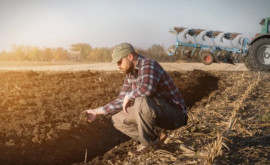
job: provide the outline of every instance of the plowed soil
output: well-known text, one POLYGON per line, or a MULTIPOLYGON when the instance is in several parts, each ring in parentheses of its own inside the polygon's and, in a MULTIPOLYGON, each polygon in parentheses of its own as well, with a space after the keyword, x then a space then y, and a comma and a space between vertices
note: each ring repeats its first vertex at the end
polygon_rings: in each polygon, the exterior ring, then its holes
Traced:
POLYGON ((100 116, 92 123, 88 123, 78 120, 79 113, 86 109, 102 106, 117 97, 123 83, 124 75, 117 72, 93 71, 59 72, 29 71, 0 71, 0 164, 127 164, 203 164, 209 162, 219 164, 267 164, 270 160, 270 114, 269 110, 270 94, 270 76, 266 73, 258 73, 242 71, 228 72, 201 71, 170 71, 169 73, 185 99, 189 108, 189 121, 188 125, 177 130, 167 132, 169 136, 162 147, 145 153, 139 153, 135 151, 138 144, 114 128, 112 124, 110 115, 100 116))

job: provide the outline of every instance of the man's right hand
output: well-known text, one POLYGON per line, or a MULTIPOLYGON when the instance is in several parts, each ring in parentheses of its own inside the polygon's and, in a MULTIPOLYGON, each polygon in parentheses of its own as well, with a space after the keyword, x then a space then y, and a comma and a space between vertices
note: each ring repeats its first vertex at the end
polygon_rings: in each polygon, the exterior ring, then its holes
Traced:
POLYGON ((95 111, 95 109, 88 109, 90 110, 86 110, 88 116, 87 117, 87 122, 90 122, 94 121, 97 115, 95 111))
POLYGON ((87 117, 87 121, 90 122, 94 121, 97 116, 98 115, 105 114, 105 111, 101 109, 103 108, 98 108, 96 109, 90 109, 86 110, 88 116, 87 117))

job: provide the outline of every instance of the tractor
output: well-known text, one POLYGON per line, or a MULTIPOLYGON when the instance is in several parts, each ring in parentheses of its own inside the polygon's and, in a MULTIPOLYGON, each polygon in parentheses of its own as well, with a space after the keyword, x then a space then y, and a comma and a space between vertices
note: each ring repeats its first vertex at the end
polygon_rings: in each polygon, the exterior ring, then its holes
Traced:
POLYGON ((250 43, 247 55, 245 57, 245 63, 246 67, 250 70, 257 71, 270 71, 270 17, 269 17, 261 20, 260 25, 261 23, 261 33, 257 33, 250 43))

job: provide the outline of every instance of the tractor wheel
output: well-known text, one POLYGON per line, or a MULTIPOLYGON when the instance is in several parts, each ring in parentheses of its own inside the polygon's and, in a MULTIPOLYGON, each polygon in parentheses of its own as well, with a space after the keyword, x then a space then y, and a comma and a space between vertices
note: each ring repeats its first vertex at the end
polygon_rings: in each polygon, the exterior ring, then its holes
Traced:
POLYGON ((209 52, 202 52, 201 54, 201 58, 200 56, 202 63, 204 63, 205 65, 209 65, 213 63, 214 62, 214 58, 212 54, 209 52))
POLYGON ((246 68, 251 71, 256 71, 257 69, 253 67, 254 66, 250 63, 251 59, 250 61, 250 56, 248 55, 246 56, 245 56, 244 60, 246 68))
POLYGON ((265 71, 270 71, 270 38, 261 38, 256 41, 249 47, 249 51, 247 56, 245 58, 245 63, 246 67, 250 70, 265 71))

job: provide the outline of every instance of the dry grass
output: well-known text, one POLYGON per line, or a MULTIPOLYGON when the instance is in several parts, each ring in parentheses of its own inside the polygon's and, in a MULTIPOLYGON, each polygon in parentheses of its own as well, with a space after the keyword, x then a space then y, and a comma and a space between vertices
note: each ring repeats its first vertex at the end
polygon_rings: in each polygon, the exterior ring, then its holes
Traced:
POLYGON ((226 139, 234 127, 236 123, 239 119, 238 115, 238 111, 242 108, 243 104, 247 98, 254 89, 258 84, 260 81, 260 73, 258 73, 258 77, 257 80, 252 81, 254 82, 249 83, 249 85, 244 93, 240 99, 235 101, 234 104, 234 108, 228 123, 227 125, 227 129, 223 131, 223 133, 222 134, 218 134, 216 138, 217 140, 212 143, 209 154, 207 158, 207 161, 203 164, 207 164, 211 165, 213 162, 216 156, 220 155, 221 153, 222 146, 226 145, 225 144, 223 138, 225 137, 226 139))

